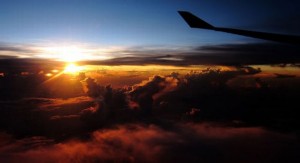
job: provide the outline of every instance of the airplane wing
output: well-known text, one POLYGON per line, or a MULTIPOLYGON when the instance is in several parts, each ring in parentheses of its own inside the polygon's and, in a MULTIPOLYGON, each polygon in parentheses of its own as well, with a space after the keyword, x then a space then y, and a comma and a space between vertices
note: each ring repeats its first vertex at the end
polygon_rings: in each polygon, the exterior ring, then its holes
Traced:
POLYGON ((256 38, 273 41, 278 42, 293 44, 295 44, 299 45, 300 43, 300 36, 290 35, 279 34, 262 32, 252 31, 238 29, 228 28, 216 27, 208 23, 194 15, 189 12, 185 11, 178 11, 179 13, 182 17, 187 23, 191 28, 200 28, 205 29, 218 31, 236 34, 244 36, 256 38))

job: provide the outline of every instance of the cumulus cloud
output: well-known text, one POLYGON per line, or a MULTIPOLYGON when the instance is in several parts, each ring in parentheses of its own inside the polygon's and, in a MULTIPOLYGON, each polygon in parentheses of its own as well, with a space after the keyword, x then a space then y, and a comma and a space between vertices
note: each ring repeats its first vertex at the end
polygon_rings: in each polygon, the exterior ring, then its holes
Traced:
POLYGON ((268 82, 259 78, 251 78, 261 86, 235 89, 230 86, 230 80, 240 77, 250 77, 261 73, 261 69, 247 66, 236 66, 235 69, 224 71, 208 68, 200 71, 192 71, 187 74, 172 73, 165 76, 156 75, 149 79, 129 88, 114 88, 110 85, 102 85, 94 79, 89 77, 81 82, 85 87, 86 96, 82 96, 70 98, 28 98, 0 101, 0 129, 5 132, 0 133, 0 162, 57 162, 267 162, 298 161, 297 150, 300 144, 292 133, 298 130, 298 117, 293 106, 298 104, 297 96, 300 87, 294 87, 288 91, 275 87, 269 86, 268 82))
POLYGON ((291 126, 287 129, 292 131, 296 124, 297 116, 291 116, 292 106, 298 102, 295 99, 296 88, 288 93, 281 89, 258 77, 251 77, 261 73, 261 69, 247 66, 238 66, 233 69, 224 71, 209 68, 199 71, 191 71, 190 73, 181 75, 175 72, 165 76, 154 76, 138 84, 126 89, 113 88, 109 85, 105 86, 100 85, 96 80, 88 77, 85 81, 87 94, 95 99, 95 106, 86 109, 81 112, 81 118, 87 125, 93 129, 104 127, 111 124, 132 122, 133 121, 142 121, 154 118, 166 118, 171 120, 184 121, 222 121, 228 123, 243 125, 251 125, 255 126, 260 125, 279 130, 285 130, 284 126, 291 126), (243 78, 243 81, 251 81, 252 86, 246 87, 238 87, 238 85, 245 85, 244 83, 240 83, 239 78, 243 78), (289 104, 282 100, 271 100, 274 99, 282 99, 281 95, 272 93, 275 91, 285 94, 289 104), (279 116, 283 121, 278 121, 279 116), (269 121, 264 121, 267 117, 269 121))
POLYGON ((159 98, 164 98, 161 96, 166 96, 172 94, 184 91, 188 91, 188 93, 192 93, 198 92, 198 93, 202 91, 207 90, 206 92, 212 91, 212 87, 218 88, 221 87, 225 87, 229 79, 235 78, 235 77, 243 75, 251 75, 256 74, 261 72, 260 68, 256 69, 251 67, 243 66, 245 67, 239 67, 235 70, 222 71, 218 69, 212 69, 208 68, 204 70, 200 71, 192 71, 188 74, 184 75, 180 75, 174 72, 169 75, 165 76, 155 76, 148 79, 144 81, 137 85, 133 86, 129 93, 131 99, 139 103, 141 107, 148 107, 153 104, 153 100, 159 100, 159 98))
MULTIPOLYGON (((297 105, 297 93, 300 88, 294 87, 286 91, 279 87, 274 87, 263 79, 248 77, 260 73, 261 69, 245 66, 239 66, 234 69, 223 71, 219 69, 207 69, 199 71, 192 71, 187 74, 170 73, 170 75, 162 76, 157 75, 129 88, 114 88, 110 85, 105 86, 100 84, 94 79, 89 77, 82 82, 85 86, 86 96, 82 96, 67 98, 26 98, 9 101, 0 101, 1 111, 0 128, 19 137, 37 134, 43 136, 48 136, 54 138, 67 137, 71 137, 79 133, 84 133, 117 124, 123 124, 135 122, 143 122, 152 121, 155 119, 167 119, 173 121, 194 121, 198 122, 213 121, 219 121, 236 125, 234 122, 240 122, 239 125, 258 126, 263 126, 282 131, 286 130, 293 131, 297 126, 297 118, 296 114, 291 114, 293 111, 293 105, 297 105), (242 76, 249 78, 253 83, 254 87, 243 87, 237 89, 231 85, 239 85, 231 80, 242 76)), ((76 81, 74 85, 81 90, 80 82, 76 81)), ((74 90, 73 85, 67 84, 71 90, 74 90)), ((296 78, 290 78, 296 81, 296 78)), ((67 90, 65 88, 60 91, 67 90)))

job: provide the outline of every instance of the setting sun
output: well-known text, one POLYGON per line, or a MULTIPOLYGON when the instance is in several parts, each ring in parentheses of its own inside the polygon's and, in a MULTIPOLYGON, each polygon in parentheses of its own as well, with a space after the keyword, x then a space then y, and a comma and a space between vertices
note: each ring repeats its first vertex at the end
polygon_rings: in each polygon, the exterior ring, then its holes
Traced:
POLYGON ((79 72, 83 70, 83 67, 82 66, 78 66, 74 63, 70 63, 65 67, 64 72, 65 73, 74 74, 79 72))

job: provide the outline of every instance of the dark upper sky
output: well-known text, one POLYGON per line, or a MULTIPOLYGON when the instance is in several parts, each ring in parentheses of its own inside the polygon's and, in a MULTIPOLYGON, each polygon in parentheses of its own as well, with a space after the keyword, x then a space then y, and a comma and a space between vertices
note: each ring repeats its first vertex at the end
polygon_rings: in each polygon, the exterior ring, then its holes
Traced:
MULTIPOLYGON (((149 1, 133 0, 25 0, 1 0, 0 11, 0 42, 3 44, 29 45, 34 46, 35 50, 40 52, 39 55, 31 55, 34 57, 49 57, 48 51, 47 47, 67 46, 67 49, 53 50, 59 53, 75 52, 80 53, 91 54, 90 59, 96 54, 90 51, 91 50, 104 53, 115 52, 125 48, 138 46, 154 48, 179 48, 191 46, 197 46, 221 44, 242 43, 257 42, 258 40, 245 37, 211 31, 189 28, 178 14, 177 10, 184 10, 189 11, 202 18, 208 22, 216 26, 239 28, 271 32, 275 32, 293 34, 300 34, 300 12, 296 10, 300 9, 300 2, 296 0, 267 0, 263 1, 255 0, 250 1, 242 0, 228 0, 224 1, 216 0, 203 1, 195 0, 153 0, 149 1), (80 45, 81 52, 76 48, 80 45)), ((0 55, 16 55, 18 54, 6 53, 2 51, 0 55)), ((107 58, 108 54, 100 57, 107 58)))

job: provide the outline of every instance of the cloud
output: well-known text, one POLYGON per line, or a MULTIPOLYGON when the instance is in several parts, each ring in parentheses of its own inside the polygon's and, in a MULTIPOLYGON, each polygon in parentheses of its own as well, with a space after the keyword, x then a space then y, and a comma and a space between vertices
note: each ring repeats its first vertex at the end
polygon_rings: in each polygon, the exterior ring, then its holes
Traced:
POLYGON ((104 90, 104 87, 101 87, 101 86, 97 84, 96 80, 89 77, 87 78, 82 82, 84 85, 87 95, 91 97, 95 97, 93 98, 100 96, 102 92, 103 94, 104 90))
POLYGON ((172 73, 171 75, 163 77, 164 76, 156 76, 149 78, 150 79, 144 81, 137 85, 133 86, 129 93, 130 97, 130 100, 135 101, 133 102, 139 105, 134 105, 141 109, 142 113, 142 114, 147 115, 151 114, 153 107, 153 105, 156 99, 164 95, 177 89, 179 82, 178 74, 176 73, 172 73))
POLYGON ((67 119, 78 118, 81 116, 77 115, 66 115, 64 116, 57 115, 50 117, 50 120, 54 120, 67 119))
POLYGON ((300 50, 298 47, 284 44, 266 43, 255 43, 251 44, 232 44, 212 46, 205 46, 197 48, 196 50, 210 54, 213 56, 223 56, 224 61, 220 60, 218 64, 223 64, 221 63, 228 64, 239 65, 247 64, 245 65, 258 64, 265 64, 288 63, 298 63, 300 58, 299 52, 300 50))
POLYGON ((27 98, 23 99, 25 100, 32 103, 39 103, 39 108, 44 111, 47 110, 59 109, 63 107, 66 107, 70 105, 73 106, 77 106, 83 103, 89 103, 93 101, 94 100, 86 96, 78 96, 78 97, 62 99, 60 98, 27 98))
MULTIPOLYGON (((5 99, 10 94, 4 86, 5 93, 0 103, 1 109, 0 128, 19 137, 33 135, 48 136, 52 138, 67 137, 72 137, 80 132, 84 134, 89 131, 117 124, 124 124, 134 122, 146 122, 155 119, 167 119, 171 121, 203 122, 208 121, 220 121, 234 125, 237 125, 235 122, 240 122, 238 125, 247 126, 261 126, 280 131, 292 131, 296 129, 298 116, 296 114, 292 114, 294 106, 298 101, 296 98, 300 87, 295 86, 299 78, 286 78, 292 80, 282 84, 288 85, 284 90, 280 81, 272 83, 274 76, 271 82, 254 76, 262 72, 260 69, 247 66, 240 66, 226 71, 208 68, 200 71, 192 71, 186 74, 171 73, 170 75, 162 76, 155 75, 151 78, 129 88, 114 88, 109 85, 102 85, 94 79, 88 77, 83 83, 86 87, 86 95, 82 94, 81 82, 72 80, 74 85, 67 82, 62 85, 60 82, 64 82, 63 77, 55 81, 61 84, 50 85, 52 89, 58 89, 61 93, 43 96, 45 98, 30 98, 32 94, 26 94, 20 98, 11 98, 5 99), (61 96, 69 90, 71 90, 70 96, 61 96), (75 88, 79 88, 81 94, 74 93, 75 88), (242 82, 249 82, 245 84, 242 82)), ((12 84, 14 89, 9 90, 20 96, 21 89, 16 89, 19 82, 12 84)), ((29 89, 25 82, 20 82, 20 88, 26 87, 27 91, 31 93, 33 89, 29 89)), ((34 89, 37 84, 32 83, 28 79, 27 84, 33 85, 34 89)))
POLYGON ((169 75, 163 76, 155 76, 148 79, 144 81, 139 84, 133 86, 129 94, 132 100, 137 101, 140 105, 140 107, 151 107, 146 105, 152 105, 155 100, 159 100, 159 98, 165 98, 161 96, 167 96, 171 94, 179 93, 180 94, 184 92, 189 93, 194 93, 198 90, 198 93, 207 89, 207 92, 212 91, 214 86, 217 90, 219 86, 222 87, 227 85, 228 80, 243 75, 251 75, 256 74, 261 72, 260 68, 256 69, 248 66, 238 67, 234 70, 222 71, 218 69, 212 69, 208 68, 203 70, 199 72, 197 71, 191 72, 185 75, 180 75, 174 72, 169 75))
POLYGON ((23 46, 17 45, 18 46, 14 45, 15 46, 11 45, 5 44, 0 44, 0 52, 4 51, 7 52, 11 52, 26 53, 30 53, 35 52, 31 50, 27 47, 29 46, 21 45, 23 46))
POLYGON ((17 58, 17 56, 13 55, 12 56, 8 55, 0 55, 0 72, 3 72, 7 74, 20 74, 21 72, 25 72, 36 73, 36 74, 41 71, 49 71, 49 72, 55 67, 57 67, 61 69, 63 67, 64 63, 46 59, 26 58, 17 58))
POLYGON ((0 55, 0 60, 6 60, 13 59, 17 59, 17 56, 7 55, 0 55))
POLYGON ((270 129, 281 131, 291 131, 295 130, 298 123, 297 116, 292 113, 294 109, 293 105, 297 105, 296 95, 300 88, 293 83, 300 79, 296 77, 288 81, 279 81, 276 77, 266 79, 255 76, 261 72, 260 68, 244 67, 238 67, 234 70, 223 71, 216 69, 208 69, 200 71, 193 71, 184 75, 180 75, 156 76, 133 87, 129 93, 129 97, 132 102, 130 103, 133 108, 138 108, 141 112, 140 116, 149 116, 154 118, 169 119, 180 121, 211 121, 224 122, 236 125, 235 121, 240 123, 237 125, 264 126, 270 129), (189 114, 195 110, 200 111, 195 114, 189 114), (291 84, 294 86, 289 86, 291 84))
MULTIPOLYGON (((87 78, 83 83, 86 87, 86 95, 72 98, 37 98, 29 97, 20 99, 0 100, 0 130, 8 133, 0 133, 0 162, 58 162, 197 162, 267 162, 298 161, 297 150, 300 144, 292 133, 297 132, 299 124, 295 108, 298 103, 298 93, 300 89, 297 85, 298 77, 286 78, 296 83, 288 82, 293 88, 274 87, 270 82, 263 78, 257 78, 256 75, 261 73, 261 69, 247 66, 238 66, 226 71, 209 68, 184 74, 179 74, 175 72, 165 76, 157 75, 130 88, 114 88, 109 85, 104 86, 92 78, 87 78), (231 86, 230 81, 237 78, 247 78, 260 86, 235 89, 231 86)), ((283 80, 273 77, 273 80, 283 80)))
POLYGON ((249 43, 247 44, 231 44, 211 45, 178 49, 177 51, 171 50, 157 51, 153 50, 149 51, 136 50, 138 51, 131 50, 127 51, 125 56, 120 55, 112 59, 100 61, 95 61, 83 62, 84 63, 89 64, 124 65, 146 65, 150 64, 165 65, 175 65, 179 66, 198 65, 252 65, 265 64, 269 65, 271 64, 294 63, 300 63, 300 56, 299 54, 300 50, 298 47, 290 45, 273 43, 249 43))
POLYGON ((15 141, 7 136, 2 136, 1 144, 6 144, 0 148, 1 153, 0 158, 1 161, 17 162, 21 160, 28 162, 107 162, 184 162, 258 162, 289 161, 299 162, 296 148, 299 144, 295 136, 275 133, 259 128, 238 128, 222 127, 205 123, 207 124, 176 124, 171 129, 164 128, 154 125, 143 125, 139 124, 123 125, 118 126, 113 129, 105 129, 96 131, 91 134, 91 138, 87 140, 72 139, 58 143, 39 137, 15 141))
MULTIPOLYGON (((90 63, 125 64, 155 64, 178 65, 213 64, 235 65, 229 70, 225 71, 209 68, 184 74, 172 73, 168 75, 155 75, 151 78, 129 88, 115 88, 110 85, 103 85, 98 81, 87 75, 79 79, 70 81, 69 76, 62 76, 44 84, 46 76, 37 74, 28 76, 16 75, 18 71, 37 71, 52 67, 54 62, 49 62, 46 66, 44 61, 33 59, 17 59, 4 56, 0 60, 0 71, 14 73, 0 78, 0 131, 0 162, 67 162, 220 162, 263 162, 284 161, 299 162, 297 150, 299 146, 297 139, 292 133, 298 130, 299 123, 295 108, 298 104, 298 96, 300 88, 297 84, 299 77, 288 78, 284 88, 277 78, 268 79, 256 77, 263 70, 244 65, 251 64, 277 64, 293 62, 295 66, 299 63, 298 50, 287 50, 290 46, 286 45, 264 44, 229 44, 227 45, 194 47, 187 49, 168 51, 142 48, 135 51, 127 51, 126 56, 105 61, 90 63), (252 81, 253 87, 233 87, 231 80, 243 78, 245 82, 252 81), (85 85, 85 92, 83 92, 81 84, 85 85)), ((236 80, 235 85, 247 85, 236 80)), ((2 50, 18 50, 10 47, 2 50)))
POLYGON ((9 133, 19 138, 27 137, 36 135, 49 137, 57 139, 64 137, 68 137, 73 136, 80 133, 80 132, 85 133, 85 129, 83 127, 84 122, 80 118, 82 110, 94 106, 94 100, 88 97, 77 97, 75 98, 66 99, 54 98, 27 98, 19 100, 9 101, 1 101, 0 104, 0 129, 9 133))
POLYGON ((282 74, 274 73, 274 76, 275 74, 277 78, 294 78, 297 76, 295 75, 282 74))
MULTIPOLYGON (((300 60, 300 54, 299 56, 300 49, 299 47, 285 44, 269 43, 246 43, 244 44, 224 44, 214 45, 182 47, 183 46, 165 47, 125 47, 121 49, 113 50, 109 53, 113 54, 113 58, 97 60, 81 61, 81 64, 102 65, 172 65, 179 66, 202 65, 255 65, 292 64, 299 64, 300 60)), ((23 68, 29 68, 28 64, 42 67, 46 66, 41 63, 43 57, 38 49, 42 48, 35 45, 11 45, 1 44, 0 49, 0 71, 9 71, 10 68, 17 69, 21 64, 23 68), (10 65, 14 63, 14 67, 10 65)), ((46 57, 44 56, 44 62, 46 57)), ((59 62, 55 63, 59 65, 59 62)))

